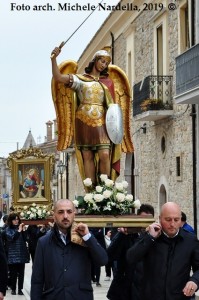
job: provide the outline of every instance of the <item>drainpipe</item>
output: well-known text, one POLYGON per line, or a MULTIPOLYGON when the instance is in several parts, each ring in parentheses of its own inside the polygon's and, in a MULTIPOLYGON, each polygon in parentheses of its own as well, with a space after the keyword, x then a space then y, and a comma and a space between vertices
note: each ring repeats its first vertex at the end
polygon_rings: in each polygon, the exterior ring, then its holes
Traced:
POLYGON ((111 42, 112 56, 112 64, 114 64, 114 36, 112 32, 110 32, 111 36, 111 42))
MULTIPOLYGON (((199 110, 198 105, 197 103, 197 108, 196 110, 196 105, 192 105, 192 122, 193 142, 193 199, 194 219, 194 226, 196 234, 197 232, 197 225, 198 227, 197 220, 197 182, 198 180, 197 175, 196 164, 198 164, 197 162, 197 158, 199 158, 199 154, 198 154, 196 149, 198 149, 198 141, 196 145, 196 133, 197 135, 197 140, 198 140, 199 132, 198 134, 199 122, 199 118, 198 114, 199 110), (197 130, 196 127, 196 123, 197 125, 197 130)), ((194 5, 193 14, 195 9, 195 11, 195 36, 195 40, 196 44, 199 43, 199 1, 195 0, 194 5)))
POLYGON ((195 20, 196 28, 196 44, 199 43, 199 2, 196 0, 195 3, 195 19, 196 21, 195 20))
POLYGON ((194 222, 194 227, 196 233, 197 231, 197 198, 196 179, 197 181, 196 174, 196 113, 195 104, 193 104, 192 107, 192 111, 191 115, 192 119, 192 152, 193 170, 193 204, 194 222))

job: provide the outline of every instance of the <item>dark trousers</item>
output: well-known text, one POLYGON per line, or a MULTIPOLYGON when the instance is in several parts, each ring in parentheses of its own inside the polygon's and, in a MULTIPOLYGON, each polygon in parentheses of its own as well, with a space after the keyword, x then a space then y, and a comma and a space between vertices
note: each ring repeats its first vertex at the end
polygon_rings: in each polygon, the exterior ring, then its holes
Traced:
POLYGON ((10 278, 10 280, 11 286, 10 286, 12 290, 16 290, 17 276, 18 278, 18 290, 22 290, 23 288, 24 278, 25 264, 21 264, 20 263, 16 264, 9 264, 10 278))
POLYGON ((91 268, 91 278, 93 282, 99 283, 100 279, 101 271, 101 267, 98 265, 96 265, 92 263, 91 268))
POLYGON ((105 266, 105 270, 106 274, 107 277, 111 277, 111 276, 112 262, 108 262, 105 266))
POLYGON ((105 269, 106 275, 107 277, 111 277, 111 272, 114 278, 115 275, 117 270, 117 264, 116 266, 117 262, 115 261, 109 261, 107 265, 105 265, 105 269))
POLYGON ((29 250, 32 261, 32 265, 34 262, 35 254, 35 250, 29 250))

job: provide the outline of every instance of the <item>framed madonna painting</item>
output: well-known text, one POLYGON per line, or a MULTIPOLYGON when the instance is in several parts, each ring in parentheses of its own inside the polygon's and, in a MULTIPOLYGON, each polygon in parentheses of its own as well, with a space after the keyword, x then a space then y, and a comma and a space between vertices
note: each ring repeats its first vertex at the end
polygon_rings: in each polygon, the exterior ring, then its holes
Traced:
POLYGON ((54 166, 54 155, 51 155, 42 153, 41 149, 31 147, 31 148, 24 150, 20 150, 12 154, 8 158, 8 166, 11 173, 12 182, 13 198, 13 202, 14 206, 20 206, 35 203, 47 205, 51 203, 52 201, 50 184, 54 166))

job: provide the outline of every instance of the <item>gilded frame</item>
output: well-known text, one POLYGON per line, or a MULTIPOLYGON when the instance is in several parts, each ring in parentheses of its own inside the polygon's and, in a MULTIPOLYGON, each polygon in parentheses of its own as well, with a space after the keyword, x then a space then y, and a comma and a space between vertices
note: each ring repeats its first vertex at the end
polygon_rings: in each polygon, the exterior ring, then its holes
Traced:
POLYGON ((127 215, 109 216, 91 215, 93 216, 85 215, 78 215, 78 213, 75 217, 75 221, 77 222, 81 222, 85 223, 90 227, 101 227, 99 228, 105 227, 112 228, 117 227, 115 228, 123 227, 132 228, 132 232, 130 233, 137 232, 138 232, 147 227, 155 221, 153 217, 154 216, 147 216, 127 215))
POLYGON ((52 204, 52 195, 50 183, 54 166, 54 155, 50 154, 45 154, 38 148, 31 147, 24 150, 20 150, 14 153, 9 155, 7 162, 9 169, 11 173, 12 183, 12 189, 13 203, 14 207, 19 208, 25 205, 29 205, 33 203, 45 205, 49 205, 52 204))

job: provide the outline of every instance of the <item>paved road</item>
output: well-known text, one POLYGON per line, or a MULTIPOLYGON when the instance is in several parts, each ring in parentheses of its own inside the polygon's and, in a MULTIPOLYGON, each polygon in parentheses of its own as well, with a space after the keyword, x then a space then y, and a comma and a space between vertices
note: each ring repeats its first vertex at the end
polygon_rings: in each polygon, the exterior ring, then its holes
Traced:
MULTIPOLYGON (((23 293, 24 291, 24 296, 15 295, 17 296, 11 295, 11 291, 10 289, 8 290, 5 298, 3 299, 8 300, 30 300, 30 281, 32 269, 32 264, 30 263, 28 264, 26 264, 25 275, 24 286, 23 293)), ((104 267, 102 267, 101 270, 101 278, 100 282, 102 286, 100 287, 96 287, 94 283, 93 285, 94 291, 94 300, 107 300, 106 295, 108 289, 111 281, 104 281, 105 276, 104 267)))
MULTIPOLYGON (((32 264, 30 263, 28 264, 26 264, 25 277, 24 283, 24 287, 23 292, 24 292, 24 296, 15 295, 17 296, 11 295, 10 290, 7 291, 7 294, 5 298, 3 299, 8 300, 30 300, 30 281, 32 269, 32 264)), ((106 297, 107 291, 110 285, 111 281, 104 281, 105 275, 104 267, 102 267, 101 270, 101 279, 100 281, 102 286, 100 287, 96 287, 93 283, 94 293, 94 300, 108 300, 106 297)), ((197 292, 196 295, 196 300, 199 300, 199 292, 197 292)))

